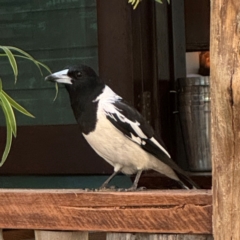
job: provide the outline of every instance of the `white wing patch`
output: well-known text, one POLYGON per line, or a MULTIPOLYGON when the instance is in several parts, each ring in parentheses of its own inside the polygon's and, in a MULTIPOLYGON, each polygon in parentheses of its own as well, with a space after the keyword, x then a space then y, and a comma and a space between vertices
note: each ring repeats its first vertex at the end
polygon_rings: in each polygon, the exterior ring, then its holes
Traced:
POLYGON ((141 145, 141 139, 139 137, 135 137, 131 132, 130 135, 131 133, 131 138, 130 139, 140 145, 141 145))
POLYGON ((152 137, 153 138, 148 139, 151 141, 157 146, 170 158, 171 158, 168 152, 160 145, 156 139, 152 137))
MULTIPOLYGON (((121 112, 121 110, 116 107, 111 103, 113 103, 122 99, 121 97, 114 92, 107 86, 105 86, 105 87, 102 94, 98 96, 94 101, 93 99, 94 102, 99 101, 98 106, 98 117, 103 114, 108 116, 117 121, 113 114, 116 114, 120 121, 125 122, 123 123, 128 123, 139 137, 135 137, 131 132, 131 140, 139 144, 140 145, 144 145, 147 143, 143 140, 148 138, 143 132, 140 127, 140 123, 136 121, 134 122, 125 117, 121 112)), ((152 138, 148 139, 151 141, 160 149, 170 158, 170 156, 168 152, 160 145, 156 139, 152 137, 152 138)))
POLYGON ((94 101, 99 101, 98 109, 99 113, 100 113, 104 112, 106 116, 107 115, 116 121, 118 120, 112 115, 114 114, 118 115, 117 116, 122 122, 127 123, 130 125, 137 135, 141 138, 147 138, 147 137, 142 131, 139 127, 140 125, 140 123, 136 121, 134 122, 125 117, 121 112, 121 110, 116 107, 111 103, 113 103, 122 99, 120 96, 119 96, 114 92, 107 86, 105 86, 105 87, 102 94, 97 97, 94 101))

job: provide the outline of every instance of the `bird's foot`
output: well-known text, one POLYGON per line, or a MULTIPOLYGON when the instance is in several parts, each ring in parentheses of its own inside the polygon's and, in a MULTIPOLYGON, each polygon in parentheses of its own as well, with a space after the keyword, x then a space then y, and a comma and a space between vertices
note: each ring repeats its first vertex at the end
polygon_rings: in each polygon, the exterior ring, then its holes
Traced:
POLYGON ((135 187, 131 187, 127 189, 124 190, 126 191, 130 191, 128 192, 133 191, 143 191, 147 189, 146 187, 141 187, 137 188, 135 187))
POLYGON ((143 191, 147 189, 146 187, 140 187, 135 190, 137 191, 143 191))
POLYGON ((114 186, 106 187, 108 186, 102 186, 98 189, 96 190, 99 191, 104 192, 111 191, 116 191, 116 187, 114 186))

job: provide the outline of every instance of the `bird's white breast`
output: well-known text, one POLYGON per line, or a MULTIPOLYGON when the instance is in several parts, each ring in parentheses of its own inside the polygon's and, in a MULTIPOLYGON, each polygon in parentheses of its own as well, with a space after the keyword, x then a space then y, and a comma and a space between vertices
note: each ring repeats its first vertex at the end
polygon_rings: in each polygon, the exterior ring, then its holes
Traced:
POLYGON ((151 154, 142 149, 138 142, 140 138, 136 138, 131 140, 127 137, 119 130, 107 119, 106 114, 115 114, 117 110, 113 104, 115 100, 116 101, 122 98, 115 94, 110 88, 106 86, 102 94, 94 101, 98 101, 97 118, 97 122, 95 130, 86 135, 84 133, 83 135, 92 148, 103 158, 110 164, 113 166, 115 171, 121 170, 124 174, 132 174, 140 170, 153 169, 170 177, 177 180, 177 177, 171 168, 162 162, 151 154))
POLYGON ((87 135, 83 134, 85 138, 94 150, 103 158, 110 164, 114 167, 115 171, 120 170, 127 174, 131 174, 141 169, 146 169, 148 164, 149 158, 149 154, 142 150, 140 146, 130 140, 120 131, 106 118, 106 113, 115 113, 116 111, 115 107, 112 103, 122 98, 116 94, 107 86, 104 89, 102 94, 94 101, 98 101, 97 122, 95 130, 87 135))
POLYGON ((148 164, 149 160, 149 154, 142 150, 140 146, 130 140, 126 137, 117 129, 113 126, 111 122, 107 119, 105 115, 99 117, 95 130, 87 135, 84 135, 85 138, 94 150, 110 164, 117 170, 118 170, 124 166, 123 173, 131 174, 141 169, 147 169, 148 164))

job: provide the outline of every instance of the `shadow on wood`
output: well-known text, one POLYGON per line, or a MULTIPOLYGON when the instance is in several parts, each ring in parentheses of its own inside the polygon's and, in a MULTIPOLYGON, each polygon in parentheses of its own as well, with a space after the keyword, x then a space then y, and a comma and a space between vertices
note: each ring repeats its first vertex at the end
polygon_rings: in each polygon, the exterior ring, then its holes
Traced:
POLYGON ((35 239, 38 240, 88 240, 88 232, 72 232, 54 231, 35 231, 35 239))

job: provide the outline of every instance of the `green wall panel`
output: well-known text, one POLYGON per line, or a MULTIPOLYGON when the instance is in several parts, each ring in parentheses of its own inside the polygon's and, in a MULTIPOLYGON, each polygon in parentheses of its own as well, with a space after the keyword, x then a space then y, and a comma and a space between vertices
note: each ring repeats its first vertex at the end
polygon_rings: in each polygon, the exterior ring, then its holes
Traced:
MULTIPOLYGON (((94 189, 98 189, 109 176, 95 176, 89 175, 91 176, 0 176, 0 188, 21 188, 26 189, 30 188, 41 189, 69 189, 67 188, 74 189, 83 189, 87 188, 94 189)), ((112 181, 110 182, 110 186, 114 186, 117 188, 127 188, 131 187, 132 183, 130 177, 123 175, 119 175, 114 177, 112 181)))
MULTIPOLYGON (((69 65, 73 64, 82 63, 91 66, 98 72, 97 20, 96 7, 96 0, 46 0, 36 1, 0 0, 0 45, 16 46, 26 51, 37 59, 48 65, 52 71, 60 70, 69 65)), ((42 76, 34 64, 26 60, 18 59, 19 74, 17 83, 15 86, 13 74, 7 59, 0 57, 0 77, 2 78, 4 90, 33 114, 35 115, 36 119, 31 119, 17 113, 17 123, 20 125, 42 125, 65 124, 74 124, 75 122, 73 115, 69 106, 69 100, 64 88, 60 86, 58 98, 54 103, 53 100, 55 93, 54 85, 44 81, 44 77, 49 74, 44 70, 42 76)), ((0 125, 5 125, 3 115, 0 113, 0 125)))

